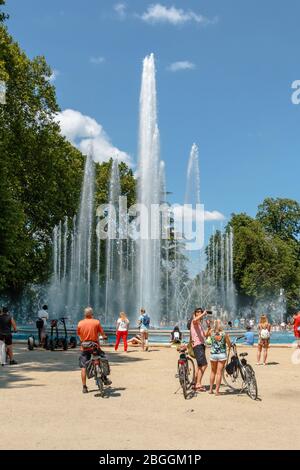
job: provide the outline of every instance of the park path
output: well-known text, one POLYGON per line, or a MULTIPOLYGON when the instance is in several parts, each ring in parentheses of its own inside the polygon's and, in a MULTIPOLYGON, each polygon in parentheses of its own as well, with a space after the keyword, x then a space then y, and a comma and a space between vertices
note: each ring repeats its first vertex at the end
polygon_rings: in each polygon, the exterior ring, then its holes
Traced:
MULTIPOLYGON (((275 348, 270 351, 270 365, 256 367, 257 377, 261 401, 254 402, 245 395, 231 395, 223 388, 224 395, 218 397, 202 393, 189 400, 184 400, 180 391, 175 395, 179 380, 175 378, 177 353, 174 349, 152 347, 149 353, 133 349, 127 354, 120 351, 116 353, 110 348, 106 349, 111 364, 113 384, 108 397, 104 399, 97 397, 95 391, 85 395, 81 394, 80 376, 78 365, 78 350, 71 350, 67 352, 27 351, 24 345, 16 345, 16 357, 20 366, 0 368, 1 415, 2 429, 0 449, 200 449, 288 449, 299 448, 300 390, 300 365, 291 364, 292 349, 288 348, 275 348)), ((255 350, 248 349, 250 363, 255 364, 255 350)), ((89 389, 94 390, 94 382, 90 380, 89 389)), ((208 383, 209 376, 207 372, 204 383, 208 383)))

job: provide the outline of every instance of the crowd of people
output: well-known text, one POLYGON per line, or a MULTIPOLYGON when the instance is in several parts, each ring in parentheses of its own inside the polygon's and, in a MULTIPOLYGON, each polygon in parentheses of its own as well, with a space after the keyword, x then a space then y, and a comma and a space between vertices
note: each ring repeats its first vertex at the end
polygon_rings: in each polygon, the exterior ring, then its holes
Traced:
MULTIPOLYGON (((232 326, 227 324, 225 330, 225 325, 220 319, 212 320, 211 312, 200 308, 196 308, 187 324, 189 335, 188 349, 191 356, 195 358, 196 364, 196 376, 194 388, 198 392, 203 392, 207 390, 203 383, 204 375, 208 366, 207 353, 207 346, 211 347, 209 358, 211 368, 209 393, 219 395, 223 372, 227 359, 227 354, 231 344, 228 332, 232 326)), ((99 337, 107 339, 99 320, 95 318, 91 307, 87 307, 84 311, 84 319, 78 323, 77 332, 81 342, 81 352, 79 360, 83 389, 83 393, 87 393, 86 376, 86 366, 91 357, 92 343, 96 344, 103 359, 106 360, 106 356, 100 346, 99 337)), ((138 321, 139 332, 128 340, 129 326, 130 322, 125 312, 121 312, 116 322, 116 332, 115 351, 117 351, 122 340, 124 352, 128 352, 128 345, 140 346, 144 352, 149 350, 150 317, 142 307, 138 321)), ((16 365, 13 355, 12 338, 12 331, 17 332, 17 325, 7 308, 3 307, 0 311, 0 361, 3 366, 9 360, 9 365, 16 365)), ((266 365, 268 356, 272 327, 266 315, 261 315, 256 329, 258 334, 257 351, 257 365, 266 365)), ((49 317, 47 304, 42 306, 38 313, 39 344, 43 346, 46 336, 46 328, 49 317)), ((254 347, 255 341, 254 324, 247 324, 244 336, 244 344, 254 347)), ((181 345, 183 341, 183 334, 176 324, 170 336, 170 344, 177 346, 181 345)), ((293 316, 292 322, 295 338, 300 349, 300 311, 293 316)), ((112 382, 104 375, 103 380, 107 385, 112 382)))

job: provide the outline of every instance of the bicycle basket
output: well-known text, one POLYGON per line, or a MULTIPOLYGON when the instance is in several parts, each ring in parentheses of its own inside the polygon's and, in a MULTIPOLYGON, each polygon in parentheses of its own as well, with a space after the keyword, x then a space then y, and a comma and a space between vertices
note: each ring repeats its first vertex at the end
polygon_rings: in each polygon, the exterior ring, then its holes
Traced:
POLYGON ((110 368, 108 360, 104 357, 105 358, 101 357, 101 362, 103 374, 104 376, 108 376, 110 373, 110 368))
POLYGON ((225 369, 228 375, 232 375, 235 371, 237 367, 237 358, 234 356, 232 356, 231 360, 227 365, 225 369))
POLYGON ((87 360, 86 367, 86 372, 88 379, 90 379, 94 377, 95 373, 94 370, 93 361, 92 359, 88 361, 87 360))

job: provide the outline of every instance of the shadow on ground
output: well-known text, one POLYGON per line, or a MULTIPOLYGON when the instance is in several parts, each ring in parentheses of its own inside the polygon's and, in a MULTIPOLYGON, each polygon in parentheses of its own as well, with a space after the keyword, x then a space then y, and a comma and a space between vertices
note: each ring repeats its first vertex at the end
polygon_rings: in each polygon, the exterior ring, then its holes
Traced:
MULTIPOLYGON (((30 377, 29 373, 34 372, 41 373, 50 372, 68 372, 79 371, 78 359, 80 354, 79 348, 71 350, 65 352, 60 350, 51 352, 40 349, 32 351, 28 351, 25 345, 16 345, 14 352, 14 358, 18 361, 18 365, 12 366, 7 365, 0 368, 0 389, 7 388, 18 388, 41 387, 46 385, 37 383, 38 377, 34 378, 30 377)), ((112 368, 116 365, 141 361, 148 360, 146 354, 138 357, 119 352, 112 352, 106 349, 105 352, 110 364, 112 368)))

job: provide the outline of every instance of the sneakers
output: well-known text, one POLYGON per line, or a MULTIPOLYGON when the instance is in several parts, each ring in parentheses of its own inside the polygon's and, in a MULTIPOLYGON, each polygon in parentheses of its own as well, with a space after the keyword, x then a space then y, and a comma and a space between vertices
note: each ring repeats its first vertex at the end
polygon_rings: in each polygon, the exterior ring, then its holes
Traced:
POLYGON ((87 392, 88 394, 88 389, 86 385, 84 385, 82 391, 82 393, 86 394, 87 392))
POLYGON ((11 361, 10 359, 9 365, 16 365, 19 363, 13 359, 11 361))

